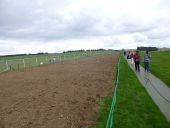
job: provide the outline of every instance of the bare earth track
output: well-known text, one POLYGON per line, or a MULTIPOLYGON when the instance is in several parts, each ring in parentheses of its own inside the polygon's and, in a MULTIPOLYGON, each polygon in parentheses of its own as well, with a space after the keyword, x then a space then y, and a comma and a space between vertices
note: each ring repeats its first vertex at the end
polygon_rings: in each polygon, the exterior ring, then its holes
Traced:
POLYGON ((113 69, 117 58, 117 54, 111 55, 85 58, 77 60, 67 61, 41 67, 34 68, 26 71, 18 72, 11 72, 0 74, 0 128, 82 128, 94 123, 95 123, 98 111, 97 99, 103 97, 112 93, 113 87, 113 69))

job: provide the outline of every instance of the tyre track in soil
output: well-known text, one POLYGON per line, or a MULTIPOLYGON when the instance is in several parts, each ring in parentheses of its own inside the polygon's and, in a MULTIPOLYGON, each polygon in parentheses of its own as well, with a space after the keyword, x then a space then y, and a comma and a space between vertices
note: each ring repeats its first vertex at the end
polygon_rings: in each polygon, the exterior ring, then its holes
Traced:
POLYGON ((67 61, 41 67, 34 68, 26 71, 20 72, 11 72, 0 74, 0 128, 79 128, 88 126, 95 123, 98 111, 97 100, 102 97, 111 94, 113 89, 113 66, 116 62, 117 56, 116 54, 112 55, 93 57, 85 58, 77 60, 67 61))

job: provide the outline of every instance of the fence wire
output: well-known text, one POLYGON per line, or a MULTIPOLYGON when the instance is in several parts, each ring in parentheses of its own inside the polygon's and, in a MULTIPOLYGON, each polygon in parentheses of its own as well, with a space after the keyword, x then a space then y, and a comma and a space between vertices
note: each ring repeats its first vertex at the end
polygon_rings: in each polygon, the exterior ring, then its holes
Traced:
POLYGON ((112 97, 112 101, 109 113, 107 121, 106 128, 112 128, 113 126, 114 114, 114 110, 116 103, 117 90, 119 79, 119 70, 120 60, 120 56, 117 64, 116 77, 114 92, 112 97))

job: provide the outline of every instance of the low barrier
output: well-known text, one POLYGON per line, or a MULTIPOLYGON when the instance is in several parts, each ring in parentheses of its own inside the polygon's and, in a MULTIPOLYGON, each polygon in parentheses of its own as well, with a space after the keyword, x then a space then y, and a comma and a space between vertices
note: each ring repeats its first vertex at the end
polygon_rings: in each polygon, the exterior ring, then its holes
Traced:
MULTIPOLYGON (((24 58, 13 59, 9 59, 5 57, 1 57, 0 55, 0 73, 8 71, 19 71, 25 69, 39 66, 47 64, 51 64, 57 62, 59 62, 67 60, 72 60, 81 58, 86 57, 101 55, 113 54, 113 51, 105 51, 97 52, 99 51, 95 51, 93 52, 83 52, 77 53, 75 52, 66 54, 66 53, 50 55, 49 53, 49 55, 35 56, 27 58, 22 57, 24 58)), ((27 57, 29 56, 24 56, 27 57)))
POLYGON ((115 84, 114 91, 112 99, 112 101, 109 113, 107 121, 106 128, 112 128, 113 126, 114 112, 114 110, 116 103, 117 90, 119 78, 119 70, 120 58, 120 56, 117 64, 116 73, 116 79, 115 84))

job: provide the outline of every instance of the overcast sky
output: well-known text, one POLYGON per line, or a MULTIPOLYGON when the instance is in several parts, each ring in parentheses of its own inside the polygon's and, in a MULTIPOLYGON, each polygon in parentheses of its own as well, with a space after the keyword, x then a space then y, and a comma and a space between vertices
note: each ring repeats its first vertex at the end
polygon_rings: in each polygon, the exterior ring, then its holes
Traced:
POLYGON ((9 54, 27 53, 48 52, 60 52, 68 50, 85 49, 96 49, 100 48, 111 49, 134 48, 138 46, 170 47, 170 0, 0 0, 0 55, 9 54))

